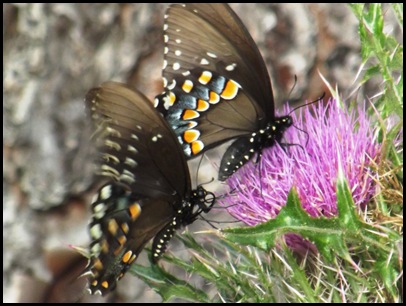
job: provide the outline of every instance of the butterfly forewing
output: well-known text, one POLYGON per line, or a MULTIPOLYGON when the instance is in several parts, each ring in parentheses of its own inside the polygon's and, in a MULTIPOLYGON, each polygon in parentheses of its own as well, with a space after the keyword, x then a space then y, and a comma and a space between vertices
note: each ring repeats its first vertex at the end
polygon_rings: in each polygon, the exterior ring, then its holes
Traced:
POLYGON ((182 197, 190 191, 190 179, 185 158, 178 151, 179 144, 165 121, 154 109, 151 102, 141 94, 123 84, 112 82, 107 82, 89 92, 86 98, 87 107, 90 111, 93 121, 97 128, 96 142, 100 153, 100 162, 99 172, 105 176, 109 176, 126 185, 141 196, 172 195, 175 190, 178 196, 182 197))
POLYGON ((227 4, 208 4, 200 3, 198 4, 173 5, 167 11, 164 28, 164 39, 166 44, 163 76, 166 80, 169 88, 178 75, 185 74, 198 67, 203 71, 207 70, 216 72, 227 78, 235 81, 240 84, 242 88, 249 91, 249 96, 256 103, 260 104, 266 116, 274 116, 272 88, 266 66, 254 41, 239 18, 227 4))

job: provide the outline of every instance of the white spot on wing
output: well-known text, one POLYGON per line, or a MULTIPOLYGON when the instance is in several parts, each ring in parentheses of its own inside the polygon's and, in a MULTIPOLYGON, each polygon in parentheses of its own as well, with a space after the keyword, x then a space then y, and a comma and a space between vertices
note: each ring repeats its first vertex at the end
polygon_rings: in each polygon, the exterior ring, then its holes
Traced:
POLYGON ((91 203, 95 203, 98 199, 98 194, 95 194, 92 198, 91 203))
POLYGON ((124 163, 134 168, 135 167, 139 164, 133 159, 128 157, 127 156, 124 163))
POLYGON ((175 70, 175 71, 180 69, 180 64, 177 62, 176 61, 173 65, 173 70, 175 70))
POLYGON ((100 253, 100 249, 101 250, 100 244, 97 243, 95 244, 91 247, 91 253, 96 255, 97 257, 100 253))
POLYGON ((130 145, 128 145, 127 150, 131 152, 137 153, 138 151, 136 148, 130 145))
POLYGON ((130 172, 129 171, 124 169, 123 173, 120 175, 118 179, 121 181, 127 182, 127 183, 131 184, 135 182, 134 175, 130 172))
POLYGON ((120 132, 115 129, 112 128, 108 126, 107 125, 106 130, 109 134, 117 137, 121 137, 121 136, 120 132))
POLYGON ((93 211, 96 213, 104 212, 106 208, 107 207, 103 204, 105 203, 100 203, 98 204, 93 207, 93 211))
POLYGON ((137 135, 133 134, 131 134, 131 138, 137 141, 139 141, 139 139, 137 135))
POLYGON ((116 142, 114 142, 110 140, 106 139, 105 141, 105 145, 109 147, 118 151, 122 150, 121 149, 121 146, 116 142))
POLYGON ((106 153, 103 154, 103 159, 107 161, 105 162, 111 162, 115 164, 119 164, 120 162, 120 161, 116 156, 106 153))
POLYGON ((100 224, 96 224, 90 228, 90 234, 93 239, 99 239, 102 235, 101 227, 100 224))
POLYGON ((106 199, 110 198, 111 194, 112 194, 111 185, 107 185, 103 187, 100 191, 100 197, 102 200, 106 200, 106 199))
POLYGON ((163 86, 166 87, 167 87, 168 82, 166 78, 165 77, 161 78, 163 79, 163 86))
POLYGON ((176 81, 174 80, 172 80, 172 83, 167 86, 168 91, 169 90, 173 90, 176 85, 176 81))
POLYGON ((202 58, 200 62, 201 65, 209 65, 209 61, 205 58, 202 58))
POLYGON ((234 64, 231 64, 225 67, 226 70, 229 71, 233 71, 237 65, 235 64, 237 63, 232 63, 234 64))
POLYGON ((103 175, 112 176, 110 175, 117 176, 117 178, 120 174, 117 170, 107 165, 101 165, 102 173, 103 175), (104 172, 105 171, 107 172, 104 172))

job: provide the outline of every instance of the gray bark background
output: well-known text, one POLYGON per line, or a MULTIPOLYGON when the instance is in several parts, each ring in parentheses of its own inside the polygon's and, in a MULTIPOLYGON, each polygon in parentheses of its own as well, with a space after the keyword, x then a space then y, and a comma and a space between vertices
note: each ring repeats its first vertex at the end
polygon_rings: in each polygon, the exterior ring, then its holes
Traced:
MULTIPOLYGON (((88 159, 93 149, 88 145, 90 134, 84 110, 83 98, 88 90, 106 80, 125 81, 143 92, 151 99, 162 90, 161 71, 163 52, 162 23, 167 4, 3 4, 3 291, 3 300, 9 302, 74 301, 160 301, 158 296, 134 277, 126 276, 120 283, 116 292, 107 298, 90 297, 83 293, 84 281, 73 281, 86 263, 69 245, 85 247, 88 243, 87 224, 89 220, 89 198, 94 191, 91 164, 88 159)), ((268 66, 273 82, 274 93, 279 104, 288 98, 296 74, 299 80, 288 100, 295 101, 315 100, 320 94, 328 91, 317 74, 318 69, 333 85, 337 83, 344 97, 353 90, 352 83, 361 64, 356 21, 348 7, 342 4, 231 4, 243 21, 258 45, 268 66)), ((363 97, 371 96, 379 89, 372 85, 357 93, 363 97)), ((207 224, 200 221, 200 226, 207 228, 207 224)))

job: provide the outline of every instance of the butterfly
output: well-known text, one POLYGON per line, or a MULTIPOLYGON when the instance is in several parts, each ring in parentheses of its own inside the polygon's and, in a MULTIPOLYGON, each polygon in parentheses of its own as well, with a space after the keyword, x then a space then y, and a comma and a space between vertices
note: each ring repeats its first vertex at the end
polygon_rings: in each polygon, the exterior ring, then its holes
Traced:
POLYGON ((156 97, 155 106, 163 115, 177 136, 188 159, 195 157, 209 149, 233 139, 234 141, 227 149, 221 160, 218 178, 223 181, 233 174, 256 154, 258 160, 263 149, 270 147, 281 140, 285 130, 293 124, 291 116, 275 117, 273 92, 266 66, 254 41, 240 19, 227 4, 219 3, 173 4, 166 12, 164 24, 164 55, 163 74, 164 92, 156 97))
POLYGON ((113 290, 147 243, 152 239, 152 259, 154 263, 158 261, 165 251, 168 243, 176 230, 193 222, 203 212, 208 212, 214 204, 215 196, 200 186, 192 190, 189 171, 185 157, 173 131, 145 96, 126 85, 114 82, 107 82, 87 92, 85 104, 95 129, 94 142, 98 152, 97 163, 98 173, 109 182, 102 186, 92 200, 92 218, 88 229, 92 240, 90 244, 90 261, 86 274, 90 274, 89 285, 90 294, 99 293, 103 295, 113 290))

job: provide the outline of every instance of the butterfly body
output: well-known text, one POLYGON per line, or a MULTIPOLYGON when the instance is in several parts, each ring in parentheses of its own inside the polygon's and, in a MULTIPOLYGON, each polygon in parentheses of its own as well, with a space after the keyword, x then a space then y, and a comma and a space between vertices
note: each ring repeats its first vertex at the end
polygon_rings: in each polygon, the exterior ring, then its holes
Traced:
POLYGON ((87 273, 90 274, 89 289, 91 293, 106 294, 115 288, 117 283, 124 275, 147 243, 152 239, 152 261, 157 262, 166 250, 166 246, 176 230, 193 222, 203 212, 208 212, 214 203, 214 195, 200 186, 192 191, 186 159, 173 131, 149 101, 140 93, 121 83, 107 82, 98 87, 90 90, 86 97, 86 105, 96 129, 95 142, 99 152, 98 165, 98 174, 109 182, 101 187, 92 202, 92 218, 89 229, 92 240, 90 247, 90 261, 87 273))
POLYGON ((268 123, 265 128, 252 133, 250 137, 240 137, 229 146, 223 156, 220 166, 219 175, 218 174, 219 180, 223 181, 233 174, 247 162, 256 154, 258 154, 258 161, 263 149, 270 147, 281 140, 284 131, 292 124, 290 115, 276 119, 276 121, 268 123))
POLYGON ((237 170, 257 153, 261 155, 262 150, 273 145, 281 140, 283 133, 292 123, 290 116, 275 118, 273 94, 269 76, 265 64, 255 43, 242 22, 227 4, 200 4, 173 5, 169 8, 165 19, 164 32, 165 49, 164 54, 163 76, 165 91, 156 98, 156 107, 162 113, 177 136, 188 159, 203 153, 207 150, 232 139, 237 139, 226 152, 222 159, 219 172, 219 179, 224 180, 237 170))

